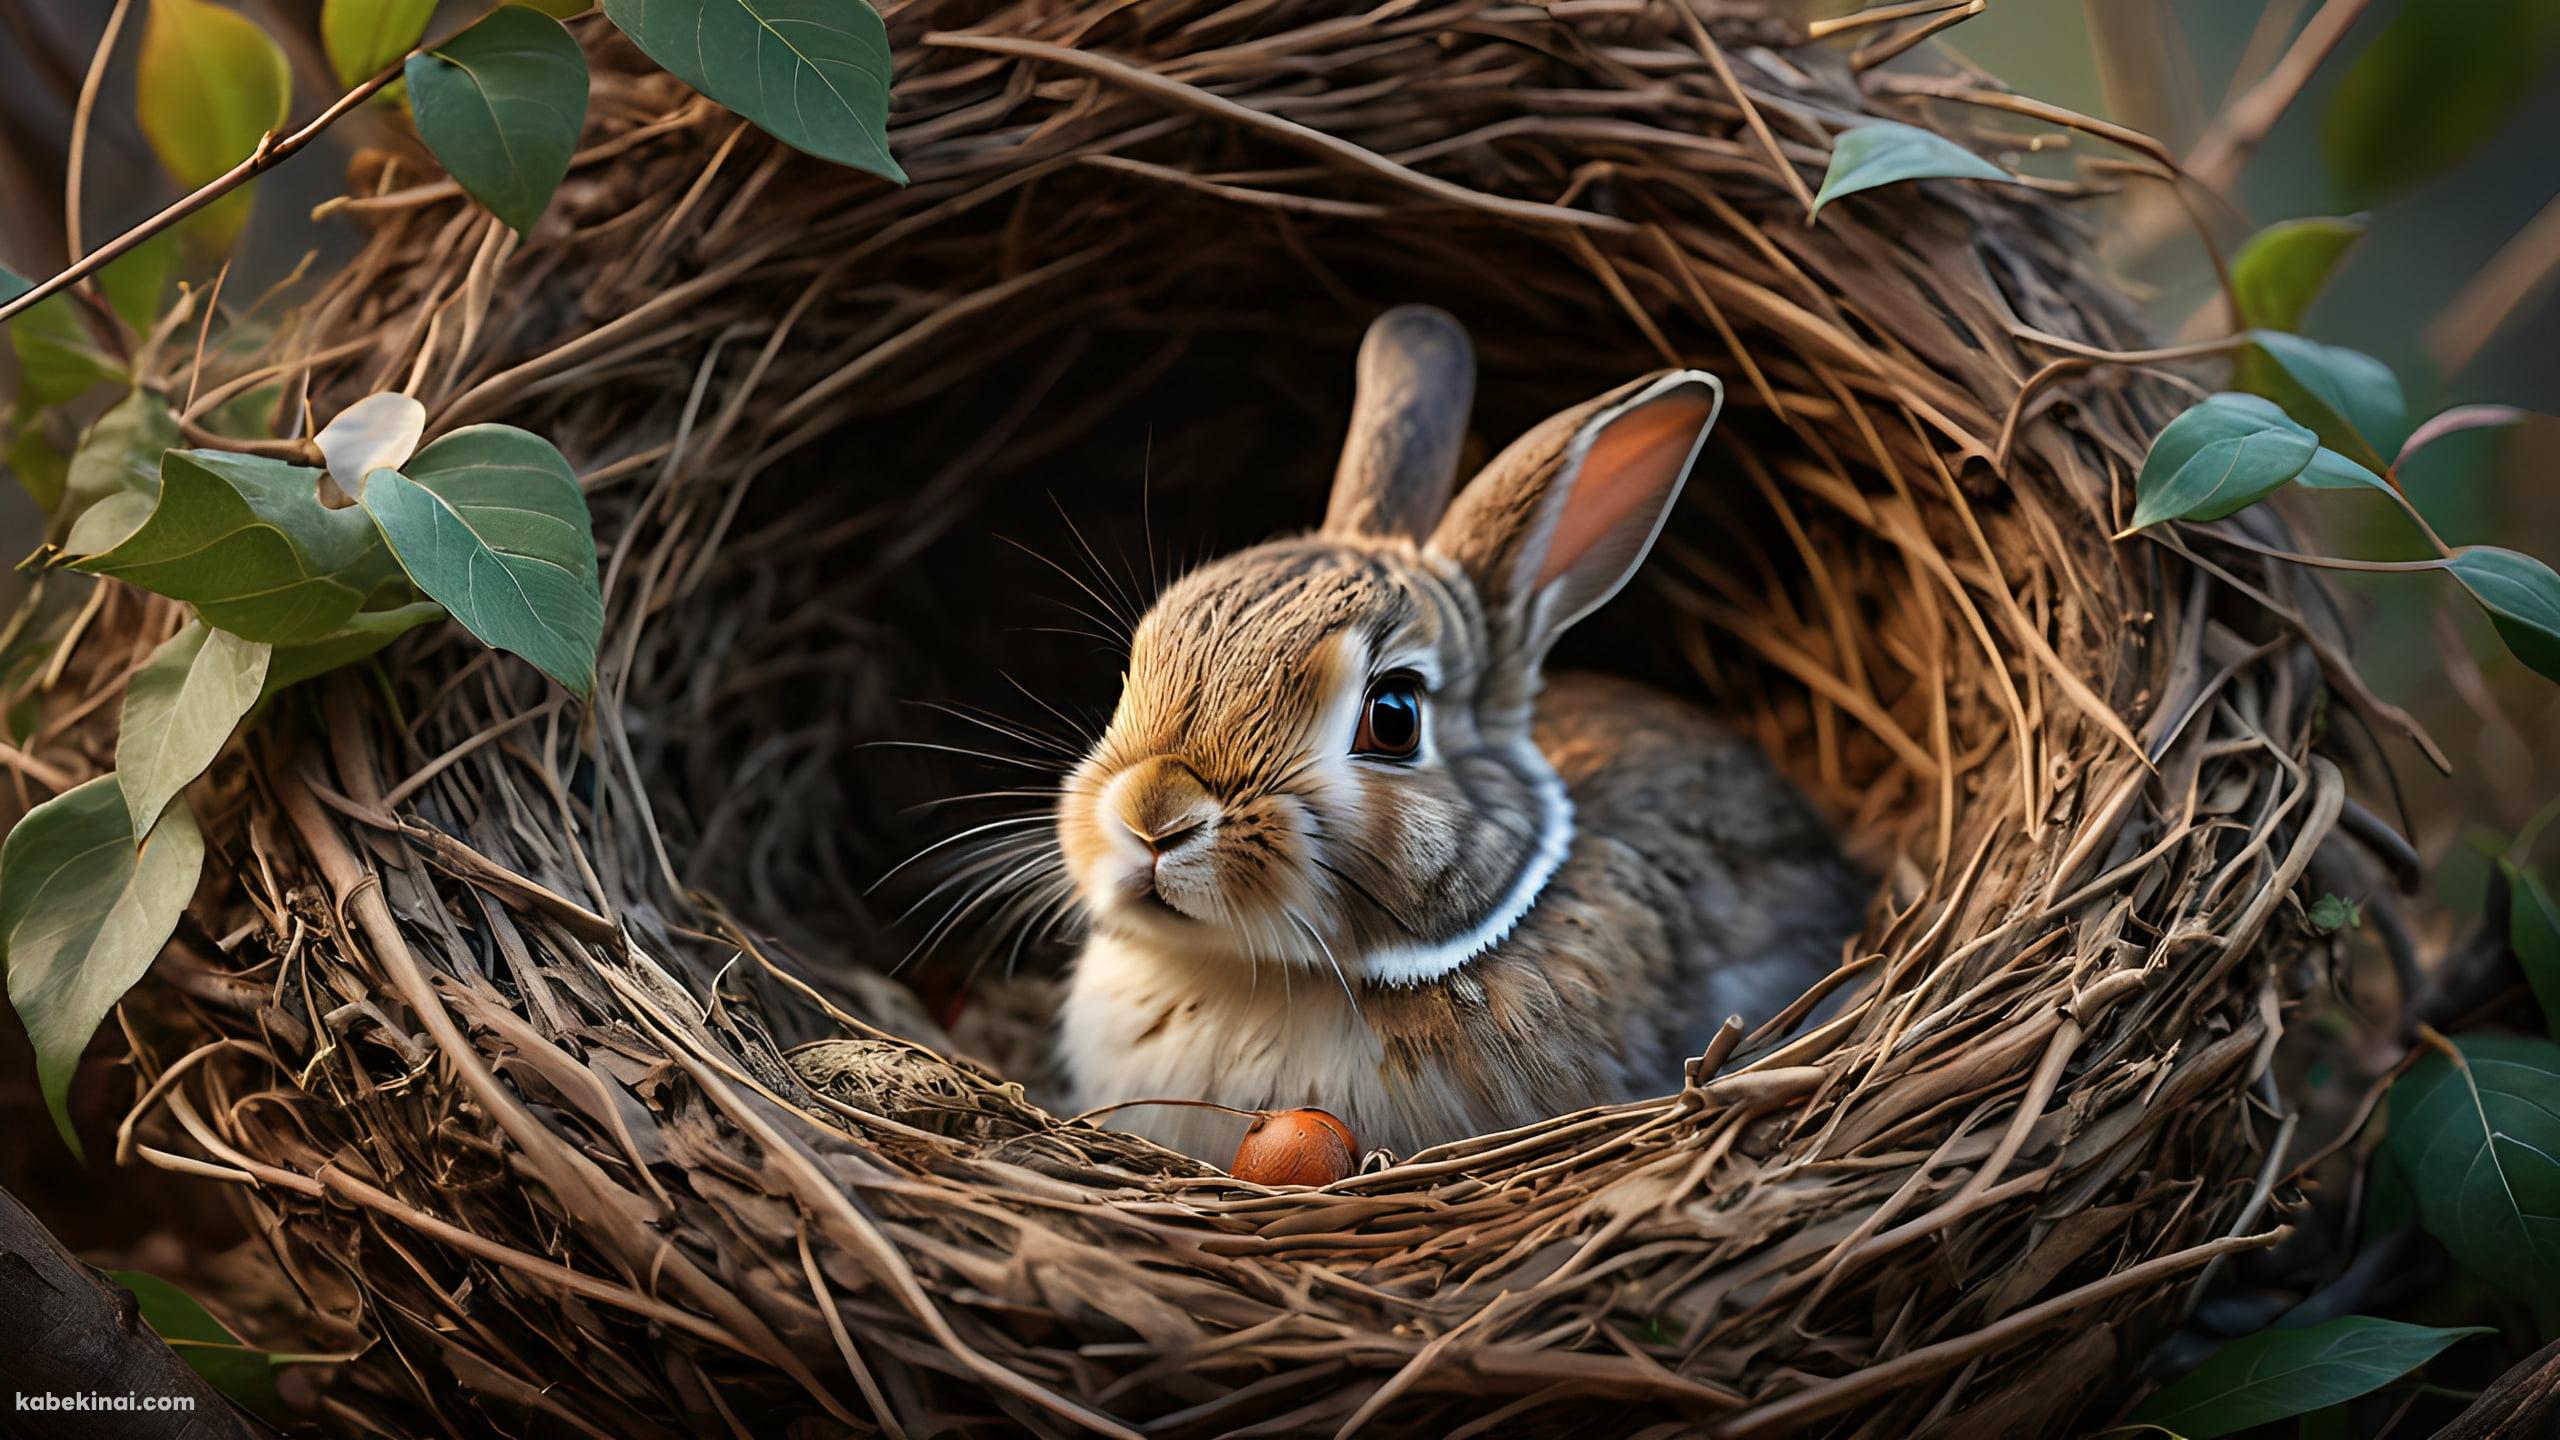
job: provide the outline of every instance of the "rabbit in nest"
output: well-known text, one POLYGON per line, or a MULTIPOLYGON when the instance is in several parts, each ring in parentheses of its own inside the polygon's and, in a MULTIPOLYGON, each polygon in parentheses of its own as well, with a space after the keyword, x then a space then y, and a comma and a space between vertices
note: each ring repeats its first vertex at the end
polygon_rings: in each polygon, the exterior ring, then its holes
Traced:
MULTIPOLYGON (((1087 928, 1061 1007, 1058 1056, 1079 1107, 1174 1096, 1252 1108, 1316 1105, 1344 1117, 1363 1143, 1403 1152, 1592 1105, 1667 1092, 1728 1014, 1766 1021, 1831 969, 1865 892, 1811 807, 1755 752, 1685 702, 1623 678, 1541 672, 1555 638, 1622 588, 1655 541, 1722 403, 1720 382, 1696 370, 1660 373, 1546 420, 1451 496, 1475 380, 1470 341, 1447 314, 1409 305, 1377 320, 1359 352, 1355 414, 1322 529, 1227 556, 1171 585, 1136 628, 1116 713, 1061 792, 1055 834, 1087 928)), ((1135 1107, 1115 1121, 1207 1159, 1234 1124, 1194 1108, 1135 1107)))

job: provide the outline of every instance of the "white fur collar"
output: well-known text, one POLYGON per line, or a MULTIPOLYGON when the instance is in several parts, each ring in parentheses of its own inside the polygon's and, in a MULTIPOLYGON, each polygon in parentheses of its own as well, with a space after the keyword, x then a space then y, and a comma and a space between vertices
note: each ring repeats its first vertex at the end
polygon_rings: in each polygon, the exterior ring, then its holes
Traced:
POLYGON ((1573 805, 1560 778, 1549 773, 1534 785, 1540 806, 1538 847, 1523 866, 1500 904, 1474 929, 1435 945, 1390 948, 1363 957, 1358 964, 1362 978, 1374 984, 1411 987, 1442 979, 1505 940, 1535 905, 1571 850, 1575 834, 1573 805))

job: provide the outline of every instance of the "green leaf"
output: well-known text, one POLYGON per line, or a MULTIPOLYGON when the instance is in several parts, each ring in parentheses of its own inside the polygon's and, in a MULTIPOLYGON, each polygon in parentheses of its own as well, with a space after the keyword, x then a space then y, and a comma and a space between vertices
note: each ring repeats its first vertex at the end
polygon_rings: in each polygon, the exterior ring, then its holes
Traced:
POLYGON ((270 661, 270 646, 211 628, 198 619, 156 650, 128 684, 116 745, 116 773, 125 796, 136 838, 148 833, 173 797, 206 770, 261 694, 270 661))
POLYGON ((137 1312, 174 1351, 222 1394, 260 1414, 273 1416, 282 1410, 275 1370, 289 1359, 250 1347, 192 1296, 171 1282, 138 1270, 106 1270, 107 1278, 134 1294, 137 1312))
POLYGON ((2478 1033, 2455 1041, 2464 1061, 2459 1067, 2443 1054, 2429 1055, 2395 1085, 2390 1098, 2388 1145, 2417 1199, 2420 1221, 2473 1276, 2535 1302, 2560 1292, 2560 1046, 2550 1041, 2478 1033))
POLYGON ((2323 148, 2328 169, 2352 203, 2366 204, 2443 172, 2467 158, 2501 128, 2533 89, 2538 72, 2552 57, 2560 29, 2546 0, 2425 0, 2401 7, 2396 18, 2356 59, 2341 78, 2323 118, 2323 148))
POLYGON ((590 82, 579 45, 556 20, 522 5, 504 5, 433 51, 410 58, 405 73, 419 135, 463 188, 520 234, 531 231, 570 164, 584 118, 590 82))
POLYGON ((479 425, 452 432, 424 448, 402 470, 373 472, 361 498, 412 580, 484 642, 523 657, 581 696, 591 693, 603 618, 597 558, 587 506, 574 474, 556 449, 536 435, 502 425, 479 425))
POLYGON ((2470 546, 2457 551, 2446 566, 2483 608, 2511 652, 2544 677, 2560 681, 2560 575, 2534 557, 2490 546, 2470 546))
POLYGON ((135 843, 122 790, 112 774, 91 781, 32 809, 0 843, 0 951, 5 953, 9 997, 33 1044, 42 1091, 58 1127, 77 1153, 66 1107, 67 1092, 81 1053, 105 1016, 146 970, 172 931, 200 876, 203 847, 194 819, 183 804, 172 807, 139 847, 135 843))
POLYGON ((132 491, 108 496, 82 511, 68 529, 61 543, 62 555, 73 559, 103 553, 121 544, 146 522, 156 505, 156 496, 132 491))
POLYGON ((2173 419, 2154 441, 2140 472, 2133 530, 2171 519, 2212 520, 2232 514, 2288 483, 2310 464, 2319 445, 2311 432, 2286 417, 2275 405, 2257 397, 2226 392, 2213 395, 2173 419))
POLYGON ((350 90, 398 60, 421 40, 436 7, 436 0, 325 0, 320 19, 322 41, 336 79, 350 90))
POLYGON ((21 413, 30 413, 75 399, 103 380, 124 378, 123 366, 103 351, 68 296, 56 294, 8 321, 10 340, 21 373, 17 403, 21 413))
POLYGON ((165 231, 143 241, 97 273, 96 280, 110 307, 138 337, 149 335, 161 317, 179 269, 179 236, 173 231, 165 231))
POLYGON ((176 415, 162 399, 146 390, 137 389, 94 421, 69 462, 61 504, 55 516, 55 534, 66 534, 91 508, 115 495, 137 495, 157 499, 161 456, 180 438, 176 415))
POLYGON ((2560 1038, 2560 906, 2535 874, 2503 859, 2500 864, 2508 881, 2511 897, 2509 922, 2511 944, 2555 1038, 2560 1038))
POLYGON ((445 608, 432 602, 421 601, 387 610, 360 612, 333 634, 306 644, 276 648, 263 687, 262 699, 307 680, 368 658, 411 629, 446 618, 445 608))
POLYGON ((904 183, 905 175, 889 154, 885 132, 892 67, 884 25, 877 12, 861 0, 602 0, 605 14, 654 61, 696 90, 742 115, 776 138, 807 153, 904 183))
POLYGON ((321 506, 316 490, 320 472, 273 460, 213 450, 182 450, 163 455, 160 501, 140 528, 110 550, 73 561, 74 568, 121 578, 159 594, 195 605, 207 623, 249 639, 284 645, 317 640, 341 627, 382 583, 399 578, 397 567, 362 510, 321 506))
POLYGON ((2150 1396, 2132 1415, 2133 1422, 2159 1425, 2191 1440, 2208 1440, 2367 1394, 2416 1369, 2465 1336, 2495 1332, 2492 1327, 2433 1328, 2361 1316, 2344 1316, 2311 1327, 2265 1330, 2225 1344, 2188 1375, 2150 1396))
POLYGON ((2348 928, 2361 928, 2361 907, 2355 902, 2333 894, 2322 894, 2307 911, 2308 922, 2317 930, 2325 934, 2348 928))
MULTIPOLYGON (((252 154, 265 135, 284 126, 291 99, 290 68, 282 49, 251 20, 206 0, 152 0, 138 61, 135 103, 140 126, 165 168, 186 187, 202 187, 252 154)), ((246 220, 249 187, 243 186, 202 212, 201 229, 217 247, 228 247, 246 220)))
POLYGON ((1844 131, 1837 137, 1829 167, 1815 201, 1814 213, 1835 199, 1892 183, 1929 178, 1981 179, 2015 183, 2015 177, 1961 145, 1935 132, 1890 121, 1873 121, 1844 131))
POLYGON ((60 503, 68 480, 68 461, 40 425, 31 422, 20 425, 11 439, 5 463, 38 508, 50 515, 60 503))
POLYGON ((2359 218, 2322 218, 2293 219, 2270 225, 2251 237, 2231 261, 2231 275, 2243 326, 2288 331, 2297 328, 2304 314, 2353 244, 2366 233, 2367 225, 2359 218))
POLYGON ((2377 359, 2346 348, 2325 345, 2277 330, 2251 331, 2254 353, 2269 363, 2242 368, 2241 387, 2275 401, 2334 450, 2377 473, 2390 468, 2389 452, 2396 450, 2406 430, 2405 402, 2397 377, 2377 359))

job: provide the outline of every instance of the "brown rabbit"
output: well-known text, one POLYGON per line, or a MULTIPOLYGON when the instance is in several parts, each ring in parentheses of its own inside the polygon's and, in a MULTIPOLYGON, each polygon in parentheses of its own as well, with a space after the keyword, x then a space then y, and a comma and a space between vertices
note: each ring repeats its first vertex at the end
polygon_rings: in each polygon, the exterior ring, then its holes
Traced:
MULTIPOLYGON (((1665 1092, 1726 1015, 1765 1021, 1829 969, 1864 895, 1819 819, 1762 757, 1682 701, 1621 678, 1541 674, 1552 641, 1622 587, 1650 549, 1721 406, 1721 384, 1701 371, 1664 372, 1539 424, 1450 499, 1475 378, 1466 334, 1441 311, 1405 306, 1376 321, 1360 351, 1355 416, 1322 530, 1241 551, 1174 583, 1137 627, 1115 716, 1064 787, 1056 833, 1088 927, 1060 1017, 1061 1058, 1079 1106, 1178 1096, 1252 1108, 1317 1105, 1344 1117, 1364 1143, 1402 1152, 1599 1103, 1665 1092)), ((1234 1126, 1200 1110, 1140 1106, 1122 1123, 1212 1160, 1234 1126)))

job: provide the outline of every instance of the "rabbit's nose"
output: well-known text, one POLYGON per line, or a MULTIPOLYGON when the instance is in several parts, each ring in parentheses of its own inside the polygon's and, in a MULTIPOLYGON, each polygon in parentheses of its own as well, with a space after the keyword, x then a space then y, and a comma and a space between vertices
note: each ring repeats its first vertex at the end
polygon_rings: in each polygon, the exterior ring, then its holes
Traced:
POLYGON ((1160 756, 1135 764, 1112 781, 1105 799, 1121 825, 1159 861, 1206 835, 1216 818, 1216 803, 1196 774, 1175 757, 1160 756))

